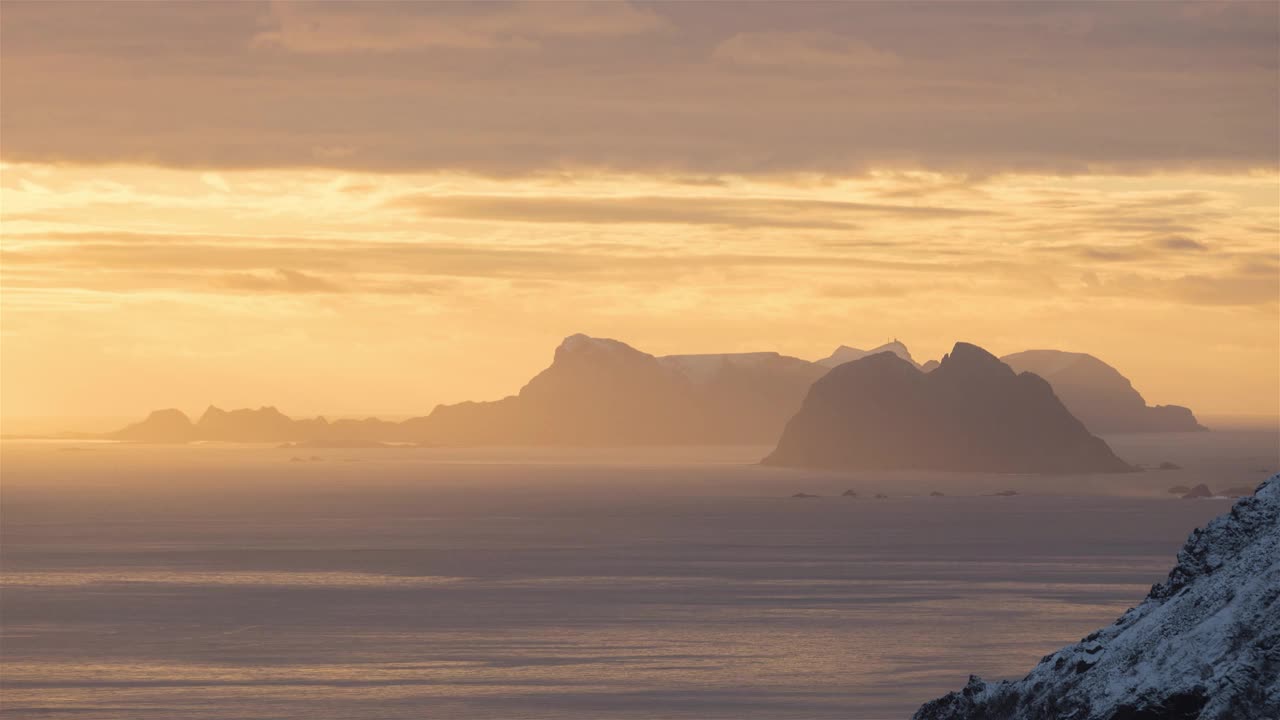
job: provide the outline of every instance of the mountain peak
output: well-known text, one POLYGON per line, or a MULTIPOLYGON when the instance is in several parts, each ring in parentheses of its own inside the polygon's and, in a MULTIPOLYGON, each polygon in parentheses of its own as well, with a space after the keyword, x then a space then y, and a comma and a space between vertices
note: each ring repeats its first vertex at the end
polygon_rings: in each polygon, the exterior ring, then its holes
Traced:
POLYGON ((817 364, 830 368, 868 356, 885 352, 893 353, 914 366, 918 367, 918 363, 912 357, 905 344, 895 338, 888 342, 869 350, 865 350, 841 344, 827 357, 816 361, 817 364))
POLYGON ((181 410, 174 408, 152 410, 144 422, 165 422, 190 423, 189 417, 181 410))
POLYGON ((620 352, 639 353, 635 349, 623 342, 608 338, 599 338, 580 333, 575 333, 565 338, 556 349, 557 357, 562 353, 600 352, 620 352))
POLYGON ((949 357, 953 362, 960 361, 965 363, 978 362, 988 364, 1000 362, 998 358, 978 345, 961 341, 957 341, 954 345, 952 351, 944 357, 942 362, 944 365, 949 357))
POLYGON ((943 374, 962 373, 970 375, 977 373, 1004 376, 1017 375, 1014 371, 995 356, 983 348, 974 344, 959 341, 954 344, 951 352, 944 355, 938 367, 934 372, 943 374))
POLYGON ((928 375, 892 352, 876 353, 841 365, 813 384, 799 412, 793 416, 766 464, 800 467, 877 470, 903 469, 955 471, 1073 473, 1130 471, 1131 467, 1115 456, 1104 441, 1090 434, 1062 405, 1046 382, 1031 374, 1019 376, 983 348, 964 342, 957 343, 938 368, 928 375))
POLYGON ((187 442, 192 438, 194 426, 187 415, 180 410, 171 408, 152 411, 145 420, 130 425, 125 428, 110 435, 114 439, 129 441, 156 442, 187 442))

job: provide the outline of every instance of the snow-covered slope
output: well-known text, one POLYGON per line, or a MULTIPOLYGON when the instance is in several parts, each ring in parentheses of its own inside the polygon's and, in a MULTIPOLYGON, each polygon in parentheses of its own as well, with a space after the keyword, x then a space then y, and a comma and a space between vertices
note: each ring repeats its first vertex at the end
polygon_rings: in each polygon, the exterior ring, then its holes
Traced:
POLYGON ((1280 474, 1264 482, 1253 496, 1240 499, 1229 512, 1191 534, 1166 582, 1153 587, 1146 599, 1110 626, 1048 656, 1022 680, 987 683, 973 676, 965 688, 922 706, 913 717, 917 720, 1273 720, 1280 717, 1280 474))

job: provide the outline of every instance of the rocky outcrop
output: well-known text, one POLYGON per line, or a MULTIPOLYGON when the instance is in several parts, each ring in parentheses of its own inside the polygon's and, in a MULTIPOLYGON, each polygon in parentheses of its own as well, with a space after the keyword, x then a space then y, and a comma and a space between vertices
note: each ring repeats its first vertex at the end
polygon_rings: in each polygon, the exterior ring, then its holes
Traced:
POLYGON ((880 353, 835 368, 812 386, 798 414, 789 422, 774 452, 764 460, 765 464, 801 467, 862 469, 912 469, 954 471, 1074 473, 1131 471, 1131 467, 1115 456, 1105 442, 1089 433, 1059 401, 1046 381, 1031 373, 1018 374, 980 347, 958 342, 936 370, 926 374, 891 352, 880 353))
POLYGON ((1214 497, 1213 492, 1204 484, 1198 484, 1181 496, 1181 499, 1201 499, 1214 497))
POLYGON ((1190 409, 1177 405, 1149 406, 1127 378, 1114 368, 1091 355, 1053 350, 1031 350, 1005 356, 1000 359, 1018 372, 1032 372, 1046 379, 1067 408, 1094 433, 1201 431, 1207 429, 1199 424, 1190 409))
POLYGON ((1023 680, 988 683, 972 676, 964 689, 923 705, 914 715, 914 720, 1254 720, 1280 718, 1280 474, 1261 484, 1252 497, 1242 498, 1226 513, 1190 535, 1166 581, 1153 587, 1145 600, 1110 626, 1044 658, 1023 680))

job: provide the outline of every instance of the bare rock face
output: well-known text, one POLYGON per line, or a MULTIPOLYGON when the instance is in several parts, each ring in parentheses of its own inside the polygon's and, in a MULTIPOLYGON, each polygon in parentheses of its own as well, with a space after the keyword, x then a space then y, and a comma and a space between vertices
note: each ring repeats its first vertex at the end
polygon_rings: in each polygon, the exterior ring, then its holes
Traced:
POLYGON ((1127 378, 1113 367, 1091 355, 1053 350, 1032 350, 1004 356, 1000 359, 1018 372, 1032 372, 1046 379, 1067 408, 1094 433, 1169 432, 1202 431, 1206 429, 1198 423, 1191 410, 1177 405, 1149 406, 1127 378))
POLYGON ((1145 600, 1108 627, 1095 632, 1076 644, 1046 656, 1023 680, 988 683, 972 676, 964 689, 923 705, 913 720, 1259 720, 1280 718, 1280 474, 1264 482, 1251 497, 1240 498, 1231 510, 1190 535, 1166 581, 1154 586, 1145 600))
POLYGON ((772 465, 825 468, 1058 473, 1127 472, 1133 469, 1113 454, 1104 441, 1090 434, 1056 397, 1047 382, 1031 373, 1018 374, 985 350, 967 343, 957 343, 936 369, 926 374, 891 352, 881 353, 838 366, 812 386, 799 413, 789 422, 774 452, 763 461, 772 465))

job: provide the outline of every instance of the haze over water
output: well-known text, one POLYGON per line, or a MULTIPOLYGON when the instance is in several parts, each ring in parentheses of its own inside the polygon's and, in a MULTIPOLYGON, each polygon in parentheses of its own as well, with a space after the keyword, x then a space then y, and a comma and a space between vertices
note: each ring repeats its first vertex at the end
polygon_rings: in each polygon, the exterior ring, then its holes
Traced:
POLYGON ((1218 432, 1108 439, 1132 462, 1176 461, 1187 470, 1089 478, 800 472, 753 466, 762 448, 702 448, 631 451, 299 450, 209 445, 165 448, 65 442, 7 442, 3 470, 3 715, 18 718, 774 717, 879 719, 906 717, 922 701, 962 684, 970 671, 989 677, 1020 676, 1044 654, 1109 622, 1164 576, 1188 531, 1227 508, 1227 500, 1177 501, 1163 496, 1166 486, 1205 481, 1216 487, 1256 483, 1278 464, 1275 433, 1218 432), (1023 494, 1003 499, 981 495, 1008 487, 1023 494), (824 497, 791 499, 800 490, 824 497))

